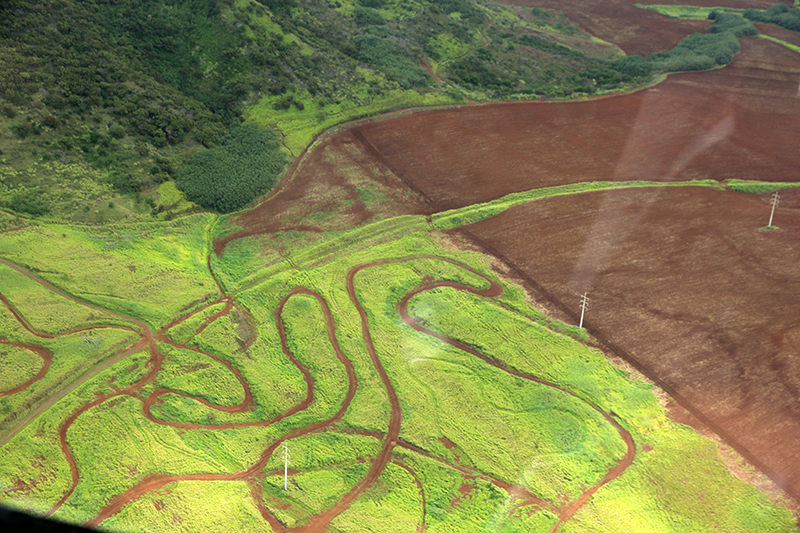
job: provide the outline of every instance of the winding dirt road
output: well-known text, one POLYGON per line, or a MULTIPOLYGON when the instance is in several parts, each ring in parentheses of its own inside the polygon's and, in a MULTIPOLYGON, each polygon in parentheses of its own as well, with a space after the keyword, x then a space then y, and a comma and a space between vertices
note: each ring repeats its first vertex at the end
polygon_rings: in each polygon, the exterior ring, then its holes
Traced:
MULTIPOLYGON (((219 424, 197 424, 162 420, 150 411, 166 394, 174 394, 195 400, 212 409, 228 413, 244 413, 253 410, 255 403, 250 387, 243 375, 231 362, 188 345, 172 341, 166 333, 198 312, 189 313, 154 334, 144 322, 116 313, 140 328, 140 338, 101 367, 89 373, 66 391, 61 391, 50 405, 93 377, 101 370, 131 354, 146 349, 150 355, 146 374, 130 386, 97 396, 71 413, 59 429, 60 448, 70 466, 72 477, 70 487, 48 514, 54 513, 68 501, 80 480, 80 470, 68 440, 69 427, 85 412, 115 397, 126 396, 138 398, 137 393, 157 378, 165 358, 157 344, 164 343, 208 357, 222 364, 232 373, 243 388, 245 398, 237 405, 217 405, 205 399, 159 387, 142 400, 142 413, 151 422, 186 430, 268 426, 308 409, 315 402, 314 377, 289 349, 283 314, 286 303, 296 295, 312 296, 317 301, 325 317, 328 340, 348 376, 347 391, 337 411, 331 417, 289 430, 265 449, 254 464, 239 472, 183 475, 149 474, 132 487, 111 499, 86 526, 95 527, 130 503, 153 491, 178 481, 199 480, 205 481, 242 480, 250 484, 252 496, 264 519, 278 532, 290 531, 263 502, 264 468, 274 453, 285 441, 311 433, 329 430, 340 420, 348 409, 358 386, 355 368, 338 343, 334 316, 325 298, 314 290, 296 286, 281 300, 274 314, 283 353, 303 375, 306 386, 306 397, 282 414, 269 420, 219 424)), ((367 474, 334 505, 290 530, 300 532, 324 532, 331 522, 378 480, 390 462, 396 464, 411 474, 420 492, 423 505, 418 531, 425 531, 426 497, 422 483, 410 467, 392 455, 394 447, 400 446, 424 455, 431 454, 400 439, 402 411, 396 390, 374 345, 367 311, 359 298, 356 288, 358 273, 370 268, 419 260, 438 260, 454 265, 486 280, 487 288, 480 289, 449 281, 426 282, 397 301, 397 309, 404 323, 421 332, 448 343, 504 371, 531 381, 555 388, 576 397, 573 393, 503 364, 459 342, 424 328, 408 311, 409 300, 421 292, 447 286, 488 298, 498 297, 503 290, 500 285, 479 272, 452 260, 431 256, 417 256, 408 258, 380 260, 355 266, 348 272, 345 283, 348 296, 360 315, 363 342, 386 391, 391 407, 387 432, 370 435, 382 441, 381 449, 373 459, 367 474)), ((506 481, 458 464, 445 463, 465 474, 488 479, 520 502, 514 509, 528 505, 547 508, 560 515, 552 531, 556 530, 578 510, 602 486, 621 474, 633 460, 635 448, 629 433, 610 415, 589 404, 617 429, 628 448, 626 455, 601 481, 583 493, 580 498, 567 504, 556 505, 506 481)), ((205 319, 195 331, 197 335, 215 321, 229 313, 237 305, 231 298, 225 296, 203 308, 225 303, 224 308, 205 319)), ((14 265, 9 265, 60 296, 101 311, 107 311, 74 299, 32 274, 14 265)), ((48 335, 34 330, 6 299, 1 300, 26 329, 40 338, 48 335)), ((11 395, 20 392, 47 374, 46 363, 37 376, 28 382, 2 394, 11 395)), ((1 340, 1 342, 36 351, 48 362, 48 356, 44 348, 1 340)), ((5 442, 26 425, 21 424, 6 436, 5 442)), ((44 406, 25 422, 32 420, 48 406, 44 406)))

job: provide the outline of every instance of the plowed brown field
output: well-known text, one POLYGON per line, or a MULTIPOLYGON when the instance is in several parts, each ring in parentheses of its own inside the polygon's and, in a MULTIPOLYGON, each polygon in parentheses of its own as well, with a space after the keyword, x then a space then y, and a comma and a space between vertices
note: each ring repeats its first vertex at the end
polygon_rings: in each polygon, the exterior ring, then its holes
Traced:
MULTIPOLYGON (((800 194, 786 191, 775 219, 779 232, 758 231, 767 224, 770 209, 766 197, 692 188, 608 192, 565 197, 523 206, 468 228, 465 233, 510 264, 535 292, 569 314, 576 311, 579 293, 589 291, 592 302, 587 324, 610 347, 676 396, 679 402, 800 501, 800 462, 795 441, 800 427, 800 307, 800 244, 800 194)), ((730 66, 711 72, 676 74, 654 87, 631 94, 565 103, 524 102, 491 104, 413 114, 360 125, 343 134, 384 173, 393 174, 424 198, 415 208, 432 213, 497 198, 509 193, 567 183, 601 180, 757 179, 767 181, 799 181, 800 153, 794 146, 800 135, 800 54, 758 37, 742 40, 742 51, 730 66)), ((632 52, 663 50, 696 27, 632 7, 633 2, 592 3, 573 0, 552 5, 582 23, 586 29, 632 52), (639 25, 634 38, 617 29, 639 25)), ((763 32, 792 42, 797 36, 773 27, 763 27, 763 32)), ((736 2, 734 7, 763 7, 764 2, 736 2)))

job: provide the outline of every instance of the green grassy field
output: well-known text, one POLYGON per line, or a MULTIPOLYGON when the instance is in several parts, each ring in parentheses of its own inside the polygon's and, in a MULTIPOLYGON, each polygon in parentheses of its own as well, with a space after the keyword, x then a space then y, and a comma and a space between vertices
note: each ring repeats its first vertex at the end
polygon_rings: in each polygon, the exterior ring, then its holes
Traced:
MULTIPOLYGON (((585 345, 586 332, 552 320, 528 304, 522 288, 498 279, 481 254, 443 247, 441 229, 472 223, 524 202, 561 194, 589 193, 611 187, 667 186, 644 181, 621 184, 586 184, 527 192, 431 217, 394 217, 348 231, 331 231, 312 241, 297 240, 289 255, 260 270, 252 266, 265 241, 247 240, 209 261, 227 291, 221 294, 207 265, 211 236, 228 230, 211 215, 195 215, 166 222, 88 229, 72 225, 39 225, 1 235, 2 258, 31 273, 0 266, 5 298, 41 337, 27 330, 6 305, 0 306, 0 338, 52 351, 53 362, 46 375, 23 391, 0 398, 0 502, 75 523, 89 523, 104 531, 271 530, 270 521, 292 528, 311 524, 330 509, 325 528, 336 531, 550 531, 568 505, 602 482, 611 470, 630 457, 631 464, 594 494, 558 530, 573 532, 797 532, 792 514, 725 468, 715 443, 668 419, 650 385, 611 364, 603 355, 585 345), (400 303, 413 290, 407 306, 416 328, 403 322, 400 303), (288 490, 284 490, 283 445, 290 451, 288 490), (99 327, 87 332, 70 332, 87 324, 99 327)), ((0 393, 37 374, 43 359, 31 350, 0 343, 0 393)), ((730 189, 762 193, 763 184, 731 181, 730 189)), ((725 187, 717 182, 689 182, 676 185, 725 187)))

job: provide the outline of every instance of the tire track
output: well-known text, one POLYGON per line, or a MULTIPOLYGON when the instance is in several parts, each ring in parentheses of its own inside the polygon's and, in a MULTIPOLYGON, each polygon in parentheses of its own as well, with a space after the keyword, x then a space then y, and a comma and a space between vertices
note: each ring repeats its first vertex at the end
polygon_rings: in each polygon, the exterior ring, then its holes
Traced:
MULTIPOLYGON (((87 527, 96 527, 104 520, 120 511, 127 504, 137 500, 144 495, 174 482, 192 480, 207 481, 242 480, 250 484, 252 496, 263 517, 275 531, 283 532, 288 530, 263 503, 263 483, 261 476, 265 467, 272 455, 285 441, 322 430, 333 425, 340 420, 349 407, 357 387, 357 379, 354 367, 341 348, 336 337, 336 328, 334 319, 326 300, 318 292, 305 288, 299 287, 291 290, 281 301, 275 312, 275 316, 283 352, 303 372, 307 385, 307 395, 305 400, 293 408, 291 414, 296 414, 308 408, 314 401, 314 380, 307 368, 298 361, 288 347, 285 327, 282 320, 282 313, 285 305, 291 297, 300 294, 311 296, 319 302, 326 319, 327 336, 339 360, 344 366, 348 377, 348 388, 340 408, 332 417, 290 430, 264 450, 259 459, 250 467, 242 471, 223 474, 203 474, 181 475, 152 474, 147 476, 133 487, 115 497, 101 509, 97 516, 86 524, 87 527)), ((250 423, 246 426, 266 425, 275 423, 275 419, 261 423, 250 423)), ((311 517, 319 521, 325 518, 311 517)), ((201 429, 196 424, 192 429, 201 429)), ((283 414, 282 419, 290 415, 283 414)), ((316 523, 310 527, 316 527, 316 523)))
MULTIPOLYGON (((401 298, 397 305, 401 318, 407 325, 420 332, 433 337, 472 355, 497 368, 517 377, 556 389, 571 396, 587 405, 604 417, 618 432, 626 445, 626 454, 616 465, 609 470, 602 480, 586 491, 577 499, 562 509, 558 520, 552 529, 550 533, 557 531, 561 525, 571 518, 601 487, 621 475, 633 462, 636 453, 635 444, 631 435, 616 419, 612 414, 607 413, 594 404, 582 398, 576 394, 557 385, 510 367, 495 359, 484 355, 473 348, 435 332, 423 326, 421 321, 409 314, 408 306, 410 299, 420 293, 442 287, 448 287, 485 297, 496 297, 502 293, 502 288, 499 283, 465 266, 465 268, 473 273, 489 281, 490 285, 489 289, 478 289, 458 283, 446 281, 427 283, 409 292, 401 298)), ((451 263, 457 263, 447 260, 451 263)))
POLYGON ((43 363, 42 367, 37 374, 25 382, 7 391, 0 391, 0 397, 12 395, 23 391, 44 377, 47 373, 52 362, 53 356, 52 352, 40 346, 32 345, 9 341, 8 339, 0 337, 0 344, 5 344, 17 348, 25 349, 34 352, 42 358, 43 363))

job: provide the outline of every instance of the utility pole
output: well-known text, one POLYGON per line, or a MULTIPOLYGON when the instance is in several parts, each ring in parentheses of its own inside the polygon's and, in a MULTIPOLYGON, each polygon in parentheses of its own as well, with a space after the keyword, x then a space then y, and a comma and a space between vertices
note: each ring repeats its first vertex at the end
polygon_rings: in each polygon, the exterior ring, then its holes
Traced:
POLYGON ((289 453, 288 446, 285 441, 283 445, 284 467, 284 490, 288 490, 287 486, 288 482, 288 469, 289 457, 290 459, 289 453))
POLYGON ((779 202, 779 196, 778 191, 775 191, 772 197, 770 202, 772 206, 772 208, 769 222, 768 227, 772 227, 772 223, 775 209, 779 202))
POLYGON ((584 293, 581 297, 581 316, 580 320, 579 329, 582 329, 582 326, 584 318, 585 311, 588 307, 588 304, 589 300, 587 296, 587 293, 584 293))

